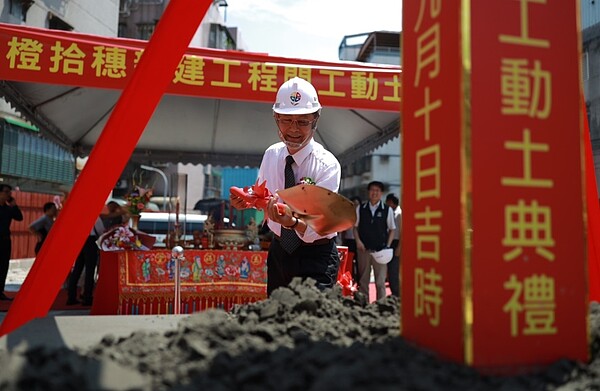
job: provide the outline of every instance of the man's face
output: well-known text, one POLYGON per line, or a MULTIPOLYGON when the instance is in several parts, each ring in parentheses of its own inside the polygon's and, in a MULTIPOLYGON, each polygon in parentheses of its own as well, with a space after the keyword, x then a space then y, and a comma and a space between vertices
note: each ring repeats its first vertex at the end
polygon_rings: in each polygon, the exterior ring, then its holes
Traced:
POLYGON ((4 205, 8 200, 11 196, 11 189, 8 187, 4 186, 0 186, 0 205, 4 205))
POLYGON ((57 216, 57 212, 58 212, 56 207, 54 206, 55 207, 51 207, 48 211, 48 215, 53 218, 57 216))
POLYGON ((372 205, 380 201, 383 193, 381 189, 377 186, 371 186, 368 190, 369 197, 369 201, 370 201, 372 205))
POLYGON ((295 115, 289 115, 275 114, 275 119, 281 135, 287 142, 301 145, 308 138, 312 136, 312 131, 314 124, 316 121, 313 114, 295 115))

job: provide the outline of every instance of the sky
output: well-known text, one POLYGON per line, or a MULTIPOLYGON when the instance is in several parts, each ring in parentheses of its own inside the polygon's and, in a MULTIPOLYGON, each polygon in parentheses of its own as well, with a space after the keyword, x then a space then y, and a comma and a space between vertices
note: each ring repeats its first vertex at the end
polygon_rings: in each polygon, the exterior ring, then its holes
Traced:
POLYGON ((228 6, 222 9, 228 27, 238 27, 247 51, 265 53, 270 55, 315 60, 338 61, 338 50, 344 36, 382 30, 391 31, 401 31, 401 20, 402 0, 376 0, 375 2, 354 0, 227 0, 228 6))

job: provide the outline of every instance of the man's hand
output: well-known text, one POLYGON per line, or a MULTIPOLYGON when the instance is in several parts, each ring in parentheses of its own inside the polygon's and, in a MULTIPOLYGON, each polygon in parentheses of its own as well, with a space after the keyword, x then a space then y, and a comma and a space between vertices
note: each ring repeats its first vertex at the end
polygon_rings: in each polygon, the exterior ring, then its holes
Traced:
POLYGON ((292 210, 287 205, 280 203, 273 197, 269 202, 266 209, 269 219, 280 224, 284 227, 289 227, 293 225, 296 220, 292 214, 292 210))
POLYGON ((366 251, 366 248, 364 244, 360 239, 356 239, 356 241, 357 249, 362 251, 366 251))
POLYGON ((232 193, 230 193, 230 205, 236 209, 239 210, 247 209, 253 206, 242 198, 232 193))

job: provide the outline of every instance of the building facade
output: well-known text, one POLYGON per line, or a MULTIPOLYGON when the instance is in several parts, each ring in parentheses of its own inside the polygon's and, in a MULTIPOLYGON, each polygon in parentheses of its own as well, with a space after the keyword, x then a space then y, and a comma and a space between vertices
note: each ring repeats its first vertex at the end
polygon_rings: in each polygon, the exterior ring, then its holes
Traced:
MULTIPOLYGON (((169 163, 157 162, 156 167, 165 173, 168 179, 170 189, 165 191, 158 174, 153 174, 152 182, 156 184, 155 193, 164 196, 176 197, 182 203, 181 207, 191 211, 198 200, 228 197, 228 194, 222 194, 221 188, 222 178, 221 168, 210 165, 200 165, 184 164, 175 162, 169 163), (171 186, 176 181, 185 181, 187 186, 171 186)), ((118 36, 126 38, 149 40, 168 4, 169 0, 121 0, 119 5, 118 24, 118 36)), ((245 45, 242 40, 240 32, 236 27, 226 27, 226 10, 228 5, 226 0, 213 0, 205 16, 190 43, 190 47, 203 47, 230 50, 245 50, 245 45)), ((141 168, 130 163, 123 173, 120 187, 115 189, 114 194, 117 197, 124 195, 128 190, 129 185, 128 180, 133 172, 141 168)))
MULTIPOLYGON (((347 197, 358 195, 363 200, 368 199, 367 185, 371 181, 381 181, 385 186, 385 193, 393 193, 401 199, 401 139, 399 135, 365 156, 342 168, 342 180, 339 192, 347 197)), ((400 32, 377 31, 367 33, 345 36, 339 47, 339 59, 345 61, 353 61, 394 65, 400 65, 401 61, 400 32)))
POLYGON ((597 187, 600 188, 600 81, 600 2, 593 0, 581 0, 582 42, 582 72, 583 86, 590 130, 590 135, 594 160, 597 187))
MULTIPOLYGON (((0 99, 0 181, 16 186, 25 191, 59 193, 60 189, 73 183, 75 176, 75 158, 72 152, 39 135, 38 129, 30 124, 9 104, 4 99, 0 99)), ((0 0, 0 22, 4 23, 79 32, 104 36, 117 36, 119 0, 35 0, 0 0)))
MULTIPOLYGON (((118 23, 118 36, 122 37, 145 40, 149 40, 170 0, 120 0, 118 23)), ((193 38, 190 43, 190 47, 201 47, 232 50, 244 50, 244 45, 239 30, 234 27, 227 27, 225 18, 227 5, 227 0, 213 0, 213 1, 193 38)))
POLYGON ((113 37, 117 36, 119 0, 34 0, 3 0, 0 4, 0 21, 6 23, 36 27, 80 32, 97 35, 113 37))

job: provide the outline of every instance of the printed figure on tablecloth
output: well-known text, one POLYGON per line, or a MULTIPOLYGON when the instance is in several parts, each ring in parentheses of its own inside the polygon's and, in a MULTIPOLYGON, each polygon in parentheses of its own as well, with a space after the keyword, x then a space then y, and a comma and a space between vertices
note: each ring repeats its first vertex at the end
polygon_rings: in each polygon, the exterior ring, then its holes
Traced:
POLYGON ((142 274, 144 281, 145 282, 149 282, 151 279, 151 262, 149 257, 145 257, 144 261, 142 264, 142 274))
POLYGON ((219 256, 217 260, 216 273, 219 277, 223 277, 225 274, 225 259, 224 255, 219 255, 219 256))
POLYGON ((166 273, 166 272, 163 268, 159 267, 157 267, 155 268, 157 275, 158 277, 159 275, 159 279, 162 275, 163 277, 166 273))
POLYGON ((196 256, 195 255, 194 260, 192 267, 192 277, 194 282, 196 282, 200 281, 200 279, 202 272, 201 258, 200 256, 196 256))
POLYGON ((173 280, 174 279, 175 267, 175 259, 173 258, 169 258, 166 265, 169 280, 173 280))
POLYGON ((227 265, 225 269, 226 275, 229 279, 229 280, 236 279, 239 274, 239 267, 238 267, 234 265, 227 265))
POLYGON ((225 271, 226 275, 230 280, 235 279, 239 276, 240 271, 240 267, 239 264, 240 264, 238 256, 235 253, 230 255, 229 261, 225 268, 225 271))
POLYGON ((249 275, 250 271, 250 264, 247 258, 245 256, 242 260, 240 267, 240 278, 247 279, 249 275))
POLYGON ((184 261, 180 267, 180 278, 181 280, 185 280, 189 278, 191 274, 191 271, 187 263, 184 261))

